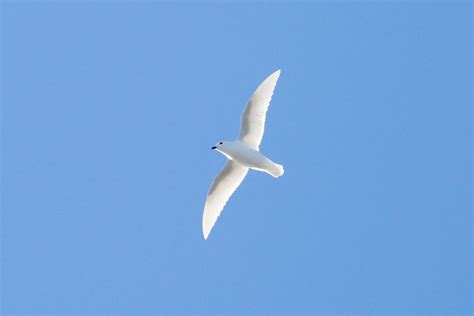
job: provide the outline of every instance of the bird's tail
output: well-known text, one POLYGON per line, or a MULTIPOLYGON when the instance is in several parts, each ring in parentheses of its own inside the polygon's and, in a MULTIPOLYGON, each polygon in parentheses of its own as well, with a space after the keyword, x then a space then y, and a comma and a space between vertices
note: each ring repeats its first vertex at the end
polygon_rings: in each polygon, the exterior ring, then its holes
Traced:
POLYGON ((276 178, 282 176, 284 174, 284 170, 283 166, 275 163, 273 163, 273 166, 269 169, 269 173, 274 177, 276 178))

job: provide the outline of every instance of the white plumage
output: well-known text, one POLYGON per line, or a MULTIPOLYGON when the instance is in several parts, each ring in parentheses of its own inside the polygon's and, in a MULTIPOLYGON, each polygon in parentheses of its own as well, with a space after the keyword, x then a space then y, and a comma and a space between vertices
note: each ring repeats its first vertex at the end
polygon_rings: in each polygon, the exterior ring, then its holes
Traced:
POLYGON ((204 209, 202 225, 204 238, 207 239, 213 226, 228 200, 246 176, 249 168, 252 169, 265 172, 275 177, 283 175, 284 171, 283 166, 276 164, 259 152, 259 147, 263 136, 267 111, 278 79, 280 75, 280 70, 277 70, 266 78, 259 86, 249 100, 241 118, 241 128, 239 139, 235 141, 222 141, 211 147, 224 155, 229 159, 224 168, 217 176, 210 187, 204 209))
POLYGON ((277 70, 265 79, 256 90, 249 100, 241 118, 241 131, 238 139, 255 149, 258 150, 263 136, 266 118, 266 113, 270 104, 273 93, 278 79, 280 75, 280 70, 277 70))

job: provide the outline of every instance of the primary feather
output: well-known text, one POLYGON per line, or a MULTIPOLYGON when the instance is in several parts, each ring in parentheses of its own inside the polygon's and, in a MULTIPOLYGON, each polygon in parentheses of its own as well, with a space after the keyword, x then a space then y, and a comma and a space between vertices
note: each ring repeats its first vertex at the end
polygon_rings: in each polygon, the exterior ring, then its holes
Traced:
POLYGON ((244 179, 247 173, 249 168, 243 166, 235 162, 228 160, 224 168, 217 176, 214 180, 209 190, 208 195, 204 209, 202 225, 204 238, 207 239, 208 236, 217 219, 230 197, 244 179))
POLYGON ((277 82, 280 75, 280 70, 277 70, 265 79, 257 88, 249 100, 241 118, 241 129, 239 139, 254 149, 258 150, 264 133, 266 114, 277 82))

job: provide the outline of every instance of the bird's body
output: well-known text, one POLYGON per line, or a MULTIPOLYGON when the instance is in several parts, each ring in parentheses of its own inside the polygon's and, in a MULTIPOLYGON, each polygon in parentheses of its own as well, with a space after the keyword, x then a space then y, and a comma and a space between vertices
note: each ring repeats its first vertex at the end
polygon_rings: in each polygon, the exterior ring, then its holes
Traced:
POLYGON ((241 117, 241 130, 238 140, 234 141, 222 141, 211 147, 226 156, 228 160, 224 168, 217 176, 210 187, 204 209, 202 225, 204 238, 207 239, 213 226, 228 200, 243 180, 248 172, 249 168, 254 170, 266 172, 274 177, 278 177, 284 174, 283 166, 275 163, 268 158, 259 151, 260 144, 263 136, 267 110, 271 100, 275 86, 280 74, 280 69, 266 78, 258 87, 250 99, 241 117))
POLYGON ((280 177, 283 173, 283 167, 275 163, 258 151, 250 147, 243 142, 238 140, 236 141, 224 141, 216 150, 225 155, 228 159, 233 161, 245 167, 259 171, 265 172, 275 177, 280 177))

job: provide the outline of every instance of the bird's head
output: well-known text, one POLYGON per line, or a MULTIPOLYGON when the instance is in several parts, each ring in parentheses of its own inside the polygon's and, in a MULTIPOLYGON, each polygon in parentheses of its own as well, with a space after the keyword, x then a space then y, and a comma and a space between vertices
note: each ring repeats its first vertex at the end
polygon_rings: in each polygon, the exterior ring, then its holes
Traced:
POLYGON ((213 150, 217 149, 223 146, 224 144, 225 143, 221 141, 217 143, 212 147, 210 148, 213 150))

